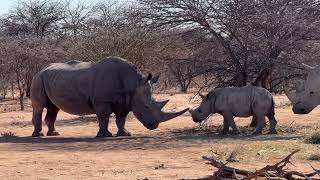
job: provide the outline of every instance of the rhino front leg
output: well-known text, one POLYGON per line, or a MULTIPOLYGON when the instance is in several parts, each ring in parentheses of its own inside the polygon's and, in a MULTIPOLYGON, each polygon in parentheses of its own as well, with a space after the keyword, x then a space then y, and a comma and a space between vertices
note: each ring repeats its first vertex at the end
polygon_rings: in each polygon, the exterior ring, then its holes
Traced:
POLYGON ((130 132, 126 130, 125 125, 126 118, 128 114, 128 112, 124 113, 116 113, 116 122, 118 129, 117 136, 131 136, 131 133, 130 132))
POLYGON ((228 122, 224 117, 223 124, 223 130, 221 132, 222 135, 228 134, 229 132, 229 127, 230 127, 228 122))
POLYGON ((224 121, 228 122, 228 125, 231 126, 232 130, 231 134, 238 134, 240 133, 235 123, 232 112, 225 112, 223 113, 224 121))
POLYGON ((95 106, 95 108, 96 114, 98 118, 99 126, 99 130, 96 137, 112 137, 112 135, 108 130, 108 126, 110 114, 112 113, 111 108, 109 104, 102 103, 95 106))
POLYGON ((252 127, 257 127, 257 118, 254 114, 252 117, 252 120, 249 126, 252 127))

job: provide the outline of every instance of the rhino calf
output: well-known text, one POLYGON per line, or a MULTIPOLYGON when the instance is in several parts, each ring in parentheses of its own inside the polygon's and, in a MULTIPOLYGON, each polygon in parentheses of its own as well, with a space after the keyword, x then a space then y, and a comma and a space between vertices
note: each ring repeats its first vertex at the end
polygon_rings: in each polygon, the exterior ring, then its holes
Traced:
POLYGON ((276 127, 277 122, 274 116, 275 115, 274 108, 274 101, 271 93, 263 88, 252 86, 246 86, 244 87, 222 88, 218 88, 210 92, 205 96, 201 95, 202 101, 199 107, 194 110, 189 111, 191 114, 194 122, 200 122, 208 118, 212 114, 218 113, 222 115, 224 119, 223 123, 223 127, 222 134, 226 134, 229 133, 229 127, 231 126, 233 135, 240 133, 234 121, 234 117, 246 117, 253 116, 257 121, 257 126, 256 130, 253 134, 262 134, 262 131, 266 124, 265 120, 265 116, 267 116, 270 123, 270 127, 269 134, 277 134, 276 127))

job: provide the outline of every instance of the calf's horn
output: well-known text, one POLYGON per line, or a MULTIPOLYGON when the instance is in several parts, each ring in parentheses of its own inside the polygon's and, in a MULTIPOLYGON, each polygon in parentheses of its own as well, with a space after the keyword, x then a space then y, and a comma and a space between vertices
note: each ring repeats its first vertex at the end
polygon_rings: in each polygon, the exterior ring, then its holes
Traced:
POLYGON ((315 67, 309 65, 304 63, 301 64, 308 69, 315 69, 315 67))
POLYGON ((181 111, 172 113, 171 111, 171 113, 161 112, 160 115, 159 123, 165 122, 169 120, 179 116, 183 114, 184 113, 190 109, 188 108, 185 109, 181 111))

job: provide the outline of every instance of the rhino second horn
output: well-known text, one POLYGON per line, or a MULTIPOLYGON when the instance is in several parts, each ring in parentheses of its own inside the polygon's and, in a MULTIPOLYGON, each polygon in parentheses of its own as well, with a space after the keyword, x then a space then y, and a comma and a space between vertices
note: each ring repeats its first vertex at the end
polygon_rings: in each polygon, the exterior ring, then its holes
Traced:
POLYGON ((286 87, 285 86, 284 91, 285 93, 288 98, 293 104, 297 102, 296 94, 291 91, 286 87))
POLYGON ((179 116, 183 114, 184 113, 190 109, 188 108, 187 108, 183 110, 178 112, 171 113, 161 112, 160 117, 159 123, 165 122, 169 120, 179 116))
POLYGON ((161 109, 170 101, 168 100, 164 100, 166 101, 155 102, 156 106, 160 109, 161 109))

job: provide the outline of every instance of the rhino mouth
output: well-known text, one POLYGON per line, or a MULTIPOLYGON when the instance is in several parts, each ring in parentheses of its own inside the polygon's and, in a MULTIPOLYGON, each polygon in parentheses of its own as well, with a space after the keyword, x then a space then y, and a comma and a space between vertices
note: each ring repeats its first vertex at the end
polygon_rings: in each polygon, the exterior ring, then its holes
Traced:
POLYGON ((141 123, 148 129, 152 130, 156 129, 159 125, 161 123, 168 121, 177 117, 189 110, 189 108, 176 112, 165 112, 161 110, 164 106, 164 105, 168 103, 169 100, 165 100, 167 101, 158 102, 154 101, 149 105, 143 107, 148 107, 141 111, 139 108, 133 108, 133 112, 134 114, 141 123))
POLYGON ((292 110, 294 113, 295 114, 307 114, 311 112, 312 110, 312 108, 307 107, 307 106, 300 102, 299 102, 295 104, 294 104, 292 108, 292 110))
POLYGON ((201 123, 203 121, 207 121, 212 114, 210 114, 206 116, 199 114, 199 111, 195 110, 189 110, 189 114, 190 113, 193 120, 193 121, 197 123, 201 123))
POLYGON ((159 125, 159 122, 153 122, 155 123, 149 122, 147 123, 142 124, 148 129, 151 130, 157 129, 159 125))

